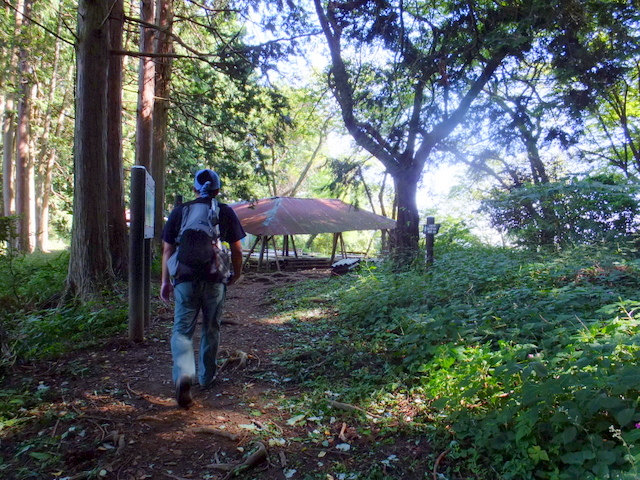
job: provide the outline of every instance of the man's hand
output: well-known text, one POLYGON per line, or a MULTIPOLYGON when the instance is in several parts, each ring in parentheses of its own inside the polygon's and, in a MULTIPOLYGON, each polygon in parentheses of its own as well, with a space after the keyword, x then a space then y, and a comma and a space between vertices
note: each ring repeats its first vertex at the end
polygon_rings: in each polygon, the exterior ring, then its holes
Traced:
POLYGON ((243 274, 239 274, 239 275, 234 274, 229 280, 227 284, 229 286, 240 282, 244 278, 243 274))
POLYGON ((169 282, 163 282, 161 286, 160 292, 160 296, 162 300, 166 303, 169 303, 174 289, 172 284, 169 282))
POLYGON ((232 285, 237 283, 241 281, 243 277, 242 270, 243 265, 242 250, 242 245, 240 240, 239 240, 230 244, 231 257, 231 261, 233 269, 234 274, 229 280, 228 285, 232 285))
POLYGON ((162 282, 160 292, 160 297, 164 302, 169 303, 174 289, 172 284, 170 281, 170 275, 168 270, 167 263, 169 259, 176 250, 175 246, 164 241, 163 242, 162 271, 162 282))

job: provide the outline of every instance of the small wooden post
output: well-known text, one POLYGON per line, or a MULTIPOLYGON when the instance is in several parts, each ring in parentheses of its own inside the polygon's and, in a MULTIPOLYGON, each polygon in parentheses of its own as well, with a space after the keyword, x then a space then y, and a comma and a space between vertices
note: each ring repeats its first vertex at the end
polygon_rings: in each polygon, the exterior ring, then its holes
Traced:
POLYGON ((424 232, 426 240, 425 245, 425 261, 427 265, 433 264, 434 258, 434 240, 435 234, 437 234, 440 228, 440 224, 435 224, 435 220, 434 217, 427 217, 427 221, 424 227, 424 232))

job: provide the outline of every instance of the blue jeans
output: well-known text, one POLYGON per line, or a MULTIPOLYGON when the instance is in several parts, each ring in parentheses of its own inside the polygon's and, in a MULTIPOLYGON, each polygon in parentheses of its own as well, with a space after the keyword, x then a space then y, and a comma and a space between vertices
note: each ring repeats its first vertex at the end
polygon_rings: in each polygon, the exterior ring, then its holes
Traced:
POLYGON ((196 327, 198 314, 202 310, 203 316, 199 354, 198 373, 198 382, 203 386, 208 386, 214 381, 217 369, 216 360, 218 351, 220 334, 220 323, 226 292, 226 285, 221 283, 214 283, 203 281, 190 281, 178 283, 174 287, 175 307, 173 328, 171 340, 171 349, 173 360, 172 378, 175 384, 181 376, 186 375, 193 379, 196 375, 195 355, 193 345, 193 337, 196 327))

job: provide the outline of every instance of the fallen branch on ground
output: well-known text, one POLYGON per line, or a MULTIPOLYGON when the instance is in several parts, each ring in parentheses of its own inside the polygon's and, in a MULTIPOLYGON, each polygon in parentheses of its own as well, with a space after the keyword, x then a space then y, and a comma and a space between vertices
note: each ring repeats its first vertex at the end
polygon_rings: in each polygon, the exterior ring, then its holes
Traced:
POLYGON ((227 438, 232 441, 236 442, 239 438, 239 436, 232 433, 212 427, 208 427, 204 426, 205 427, 198 427, 191 430, 195 433, 199 433, 206 434, 215 435, 227 438))
POLYGON ((155 421, 162 422, 166 420, 164 419, 156 416, 148 415, 142 415, 136 418, 137 421, 155 421))
POLYGON ((356 406, 332 400, 328 400, 328 404, 334 408, 347 411, 358 411, 364 413, 364 414, 373 418, 379 418, 379 415, 372 414, 361 408, 356 406))
POLYGON ((347 425, 343 421, 342 426, 339 435, 340 440, 346 443, 348 441, 345 435, 344 434, 346 430, 347 425))
POLYGON ((433 480, 437 480, 438 476, 438 475, 437 471, 440 463, 444 457, 448 454, 450 450, 446 448, 446 450, 439 454, 439 455, 436 460, 434 465, 432 475, 433 473, 433 480))
POLYGON ((171 474, 165 473, 162 474, 166 476, 167 477, 172 478, 174 480, 190 480, 188 479, 183 477, 179 477, 171 474))

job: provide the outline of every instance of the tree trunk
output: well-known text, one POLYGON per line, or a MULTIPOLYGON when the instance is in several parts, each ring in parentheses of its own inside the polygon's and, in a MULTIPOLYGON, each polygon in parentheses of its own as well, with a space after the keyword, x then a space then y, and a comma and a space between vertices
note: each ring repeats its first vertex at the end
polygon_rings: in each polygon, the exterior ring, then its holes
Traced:
MULTIPOLYGON (((43 117, 42 133, 39 135, 36 162, 40 175, 36 196, 37 202, 39 200, 36 229, 36 248, 44 252, 48 251, 49 237, 49 205, 50 201, 53 166, 56 158, 56 150, 50 141, 52 128, 55 124, 56 133, 60 133, 65 122, 65 112, 68 101, 67 93, 70 89, 65 90, 63 103, 59 114, 54 118, 53 106, 56 93, 58 89, 58 80, 60 61, 60 53, 61 41, 56 39, 52 68, 51 82, 42 89, 48 91, 47 104, 43 117)), ((60 33, 62 23, 58 18, 57 33, 60 33)))
MULTIPOLYGON (((123 158, 122 149, 122 92, 123 56, 110 54, 108 59, 107 116, 107 196, 109 247, 114 273, 120 278, 127 278, 128 262, 127 226, 125 214, 123 158)), ((115 0, 109 21, 109 33, 111 50, 122 50, 123 27, 124 21, 124 0, 115 0)))
MULTIPOLYGON (((153 57, 141 56, 139 70, 139 84, 136 133, 136 164, 144 166, 150 171, 151 161, 151 153, 153 138, 153 109, 155 89, 155 69, 153 57)), ((140 54, 153 53, 153 37, 154 31, 150 28, 141 26, 140 37, 140 54)), ((141 20, 151 25, 154 21, 154 6, 152 0, 141 0, 141 20)))
MULTIPOLYGON (((385 172, 380 188, 378 199, 380 206, 381 216, 387 216, 387 214, 384 199, 384 195, 386 187, 387 177, 387 173, 385 172)), ((385 253, 389 251, 389 230, 381 230, 381 251, 385 253)))
MULTIPOLYGON (((155 99, 153 117, 153 141, 152 150, 151 173, 155 181, 155 240, 159 246, 164 218, 165 177, 167 152, 167 132, 172 62, 170 57, 161 57, 156 57, 155 78, 155 99)), ((173 46, 170 35, 173 19, 173 0, 158 0, 157 7, 157 24, 160 29, 157 34, 155 52, 161 55, 168 55, 173 53, 173 46)))
POLYGON ((14 166, 15 138, 15 132, 14 123, 15 119, 14 104, 13 98, 7 96, 4 109, 3 128, 3 200, 4 216, 15 214, 14 166))
MULTIPOLYGON (((16 146, 17 150, 16 159, 16 212, 20 217, 18 224, 18 248, 24 252, 33 252, 35 245, 35 232, 32 226, 33 218, 31 206, 32 198, 31 192, 32 174, 32 169, 29 146, 30 142, 31 75, 29 61, 28 46, 22 43, 19 53, 20 95, 18 105, 16 146)), ((27 37, 26 31, 28 27, 32 4, 32 0, 26 0, 23 7, 23 19, 21 27, 21 35, 24 42, 27 37)))
POLYGON ((76 106, 75 129, 74 210, 67 293, 79 295, 83 299, 88 299, 113 284, 113 274, 108 246, 107 185, 107 108, 109 41, 108 24, 104 20, 108 18, 111 0, 80 0, 78 6, 76 106))
MULTIPOLYGON (((40 194, 41 198, 41 208, 39 218, 38 233, 41 237, 39 244, 43 251, 47 251, 49 242, 49 211, 52 188, 53 169, 58 158, 58 149, 48 143, 42 145, 40 159, 42 167, 41 172, 41 190, 40 194)), ((54 120, 55 127, 54 138, 61 138, 67 123, 72 116, 69 113, 69 106, 73 93, 72 88, 67 88, 65 91, 61 108, 54 120)), ((68 77, 67 85, 73 85, 73 70, 69 70, 68 77)))
MULTIPOLYGON (((10 59, 6 76, 3 80, 7 86, 4 90, 6 97, 3 120, 3 203, 5 215, 12 215, 16 213, 15 181, 15 160, 16 146, 15 142, 16 132, 16 110, 17 98, 14 92, 16 89, 16 79, 19 63, 19 57, 17 49, 12 47, 3 51, 10 59)), ((22 25, 23 17, 20 13, 23 9, 24 4, 22 0, 18 0, 15 7, 15 16, 13 37, 17 39, 19 37, 22 25)), ((6 13, 8 19, 13 13, 9 8, 6 13)))
POLYGON ((406 170, 398 173, 393 177, 394 181, 397 206, 397 211, 396 226, 394 238, 394 257, 400 265, 404 265, 412 263, 416 258, 416 246, 419 240, 419 215, 416 201, 417 189, 417 179, 420 175, 410 170, 406 170))

